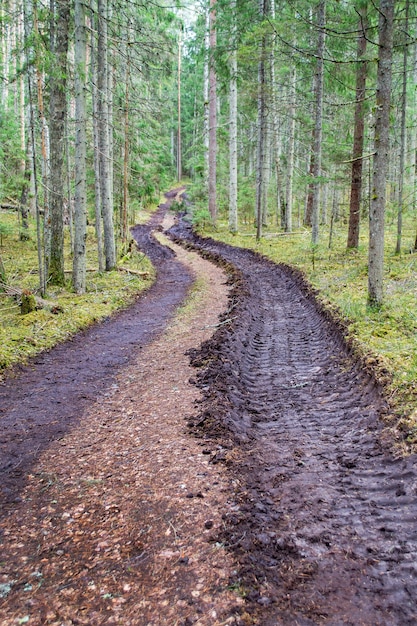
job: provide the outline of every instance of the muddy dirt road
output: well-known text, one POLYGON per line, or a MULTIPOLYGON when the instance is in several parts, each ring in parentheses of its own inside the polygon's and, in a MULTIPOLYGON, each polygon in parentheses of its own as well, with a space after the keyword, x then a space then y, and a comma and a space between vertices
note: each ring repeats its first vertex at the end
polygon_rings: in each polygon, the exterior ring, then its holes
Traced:
POLYGON ((417 623, 417 458, 395 459, 381 439, 383 403, 374 384, 349 358, 336 326, 327 321, 296 275, 247 251, 237 250, 211 240, 197 240, 184 228, 176 227, 173 234, 234 264, 241 276, 233 297, 233 308, 226 316, 231 320, 195 358, 196 363, 211 358, 210 364, 200 375, 200 383, 206 390, 206 399, 196 431, 202 436, 219 436, 219 423, 226 425, 234 435, 234 443, 224 431, 225 459, 235 456, 228 464, 239 480, 235 512, 228 518, 224 539, 241 562, 239 576, 249 590, 248 598, 261 624, 403 625, 417 623))
POLYGON ((60 438, 77 423, 86 408, 102 393, 106 393, 111 386, 119 369, 131 360, 133 352, 146 345, 162 331, 176 308, 183 301, 193 279, 184 266, 176 261, 174 253, 167 248, 160 245, 150 237, 150 232, 159 224, 166 209, 164 204, 148 225, 137 229, 135 233, 139 243, 159 269, 158 280, 134 305, 83 333, 32 360, 29 366, 22 368, 16 379, 10 378, 0 387, 0 412, 1 428, 0 451, 0 518, 7 502, 19 499, 19 492, 26 481, 26 474, 41 452, 53 441, 60 438))
MULTIPOLYGON (((150 233, 160 225, 165 205, 147 227, 134 229, 134 235, 158 267, 160 280, 132 308, 39 358, 18 376, 0 387, 1 461, 2 565, 5 570, 0 585, 0 606, 12 625, 40 604, 59 598, 60 604, 39 609, 34 624, 122 624, 135 626, 257 624, 261 626, 330 625, 396 626, 417 624, 417 458, 395 459, 385 441, 381 418, 385 405, 373 381, 351 360, 336 326, 326 319, 298 275, 248 252, 194 237, 184 221, 170 229, 171 236, 226 265, 232 287, 229 304, 213 337, 190 350, 196 381, 203 395, 189 421, 188 443, 183 437, 184 414, 179 403, 187 383, 177 390, 174 378, 164 390, 164 354, 173 350, 172 337, 153 351, 152 346, 190 286, 192 277, 171 251, 157 243, 150 233), (35 481, 58 460, 61 465, 55 484, 39 481, 38 491, 26 481, 35 481), (182 514, 180 534, 170 516, 168 528, 155 537, 155 522, 176 511, 182 514), (79 509, 79 483, 90 490, 95 504, 79 509), (9 590, 7 577, 20 566, 30 578, 18 577, 9 590), (138 415, 134 411, 137 388, 147 403, 138 415), (209 592, 202 586, 189 593, 195 578, 211 581, 209 592), (168 429, 163 424, 171 394, 175 399, 168 429), (124 371, 124 390, 114 391, 117 372, 124 371), (44 571, 44 584, 34 591, 32 576, 44 571), (142 545, 132 561, 131 547, 139 531, 142 545), (205 487, 191 487, 194 462, 201 468, 193 478, 205 487), (79 441, 96 452, 78 456, 79 441), (19 542, 21 520, 31 532, 19 542), (208 565, 215 554, 216 571, 210 579, 208 565), (188 470, 185 480, 179 462, 183 455, 188 470), (139 386, 148 375, 157 387, 139 386), (193 541, 200 558, 187 556, 193 541), (20 604, 30 586, 31 603, 20 604), (142 361, 139 354, 146 345, 150 348, 142 361), (137 373, 146 362, 150 374, 137 373), (129 522, 119 525, 120 510, 129 522), (146 610, 140 607, 138 598, 146 598, 146 610), (110 434, 102 442, 104 423, 110 434), (128 444, 134 429, 136 444, 128 444), (153 467, 158 467, 158 479, 153 478, 153 467), (164 590, 157 589, 163 574, 164 590)), ((169 355, 179 367, 179 357, 169 355)))

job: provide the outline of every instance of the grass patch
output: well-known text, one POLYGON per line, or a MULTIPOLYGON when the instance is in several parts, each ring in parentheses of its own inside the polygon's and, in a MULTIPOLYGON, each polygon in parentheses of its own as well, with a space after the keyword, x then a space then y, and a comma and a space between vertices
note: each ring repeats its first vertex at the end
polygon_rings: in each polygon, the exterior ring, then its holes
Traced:
MULTIPOLYGON (((327 227, 322 227, 320 244, 312 249, 310 232, 303 228, 295 230, 292 234, 271 233, 266 230, 260 243, 255 241, 253 227, 243 226, 238 234, 229 234, 227 223, 220 221, 215 231, 203 233, 230 244, 255 250, 278 263, 285 263, 298 268, 319 292, 318 296, 325 305, 333 309, 347 323, 347 337, 354 342, 362 356, 372 358, 391 376, 386 388, 392 408, 400 419, 399 426, 405 428, 410 442, 417 444, 417 254, 408 252, 395 256, 395 227, 388 225, 386 236, 385 267, 385 299, 383 307, 378 310, 367 307, 367 225, 363 223, 359 251, 346 250, 347 225, 339 223, 333 237, 331 250, 328 245, 329 233, 327 227)), ((410 218, 403 232, 403 240, 411 251, 415 236, 415 225, 410 218)))
MULTIPOLYGON (((44 308, 25 315, 20 315, 20 303, 0 292, 0 377, 5 369, 15 364, 26 361, 30 357, 67 339, 79 331, 107 317, 117 310, 128 306, 140 292, 149 287, 154 277, 154 271, 149 260, 133 246, 131 251, 124 253, 121 260, 123 267, 147 273, 147 277, 118 271, 100 273, 96 271, 87 272, 87 286, 85 295, 77 295, 72 292, 69 279, 65 288, 49 287, 45 297, 62 307, 63 313, 54 314, 44 308)), ((28 241, 20 241, 20 231, 16 213, 12 212, 0 212, 2 236, 0 254, 5 269, 7 284, 34 291, 38 290, 39 280, 37 272, 37 254, 34 222, 30 222, 28 241)), ((87 263, 88 267, 97 267, 97 255, 93 227, 88 227, 88 240, 87 263)), ((69 251, 69 242, 66 242, 65 268, 70 271, 72 263, 69 251)))

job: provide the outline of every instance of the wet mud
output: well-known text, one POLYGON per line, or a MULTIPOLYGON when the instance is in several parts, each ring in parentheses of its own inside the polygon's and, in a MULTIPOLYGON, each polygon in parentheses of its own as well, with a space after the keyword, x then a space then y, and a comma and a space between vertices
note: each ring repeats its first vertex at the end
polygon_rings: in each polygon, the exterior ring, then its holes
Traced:
POLYGON ((31 360, 27 366, 18 368, 0 384, 0 515, 6 514, 8 508, 20 500, 19 494, 27 479, 27 475, 41 452, 54 440, 60 438, 83 418, 83 412, 101 394, 111 394, 114 389, 116 375, 131 359, 135 352, 146 345, 162 332, 178 306, 184 299, 193 279, 187 269, 175 259, 175 255, 170 249, 160 245, 152 236, 152 231, 158 228, 169 205, 176 193, 172 192, 147 225, 134 227, 132 233, 139 246, 152 260, 157 271, 157 279, 148 291, 143 293, 133 305, 101 323, 31 360))
MULTIPOLYGON (((388 626, 417 624, 417 480, 416 457, 395 458, 383 435, 384 400, 375 381, 351 356, 338 326, 324 314, 300 276, 253 253, 194 236, 184 220, 171 230, 172 236, 226 267, 232 286, 229 305, 214 336, 189 356, 196 367, 196 381, 204 393, 198 416, 187 424, 213 462, 226 464, 233 479, 232 512, 224 514, 222 535, 213 538, 227 546, 238 564, 232 585, 246 595, 241 624, 256 623, 262 626, 346 625, 388 626)), ((131 355, 158 335, 185 295, 193 279, 169 249, 159 246, 151 232, 159 227, 167 206, 163 204, 148 225, 135 228, 132 234, 157 267, 159 279, 132 307, 39 357, 0 385, 0 515, 15 505, 34 461, 53 439, 60 438, 83 417, 83 412, 99 394, 112 393, 116 373, 130 360, 131 355)), ((167 205, 176 195, 176 190, 167 198, 167 205)))
POLYGON ((198 368, 197 382, 206 393, 198 419, 188 425, 211 453, 212 462, 226 462, 235 478, 234 511, 224 519, 225 529, 221 539, 241 563, 234 582, 246 595, 249 612, 262 626, 315 624, 383 626, 417 624, 417 478, 416 457, 395 458, 383 435, 384 401, 376 383, 351 356, 338 326, 327 318, 297 272, 274 264, 250 251, 236 249, 212 240, 195 238, 184 221, 172 229, 171 236, 233 266, 235 281, 229 309, 217 334, 191 357, 198 368))

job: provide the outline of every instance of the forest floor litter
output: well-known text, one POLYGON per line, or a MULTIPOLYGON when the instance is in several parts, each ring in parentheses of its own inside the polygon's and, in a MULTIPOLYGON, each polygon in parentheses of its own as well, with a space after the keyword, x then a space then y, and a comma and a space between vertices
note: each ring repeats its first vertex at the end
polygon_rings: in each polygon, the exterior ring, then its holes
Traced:
POLYGON ((386 405, 375 380, 356 363, 345 346, 340 329, 323 312, 300 275, 250 252, 196 237, 183 219, 170 229, 172 218, 165 217, 163 227, 186 247, 199 251, 199 255, 155 238, 169 205, 162 205, 148 225, 133 228, 134 237, 158 269, 157 281, 132 307, 35 360, 0 386, 0 505, 0 623, 6 626, 26 623, 39 625, 120 624, 129 626, 314 625, 394 626, 417 623, 417 473, 415 456, 396 458, 382 422, 386 405))

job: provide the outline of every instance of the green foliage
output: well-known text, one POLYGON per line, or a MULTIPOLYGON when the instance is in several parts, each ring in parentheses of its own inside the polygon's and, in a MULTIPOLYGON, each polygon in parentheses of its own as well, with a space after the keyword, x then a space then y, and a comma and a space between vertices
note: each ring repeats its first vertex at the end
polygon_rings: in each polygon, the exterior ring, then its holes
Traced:
POLYGON ((208 226, 212 224, 211 216, 207 208, 203 207, 195 208, 192 212, 192 222, 195 227, 199 229, 204 229, 208 227, 208 226))

